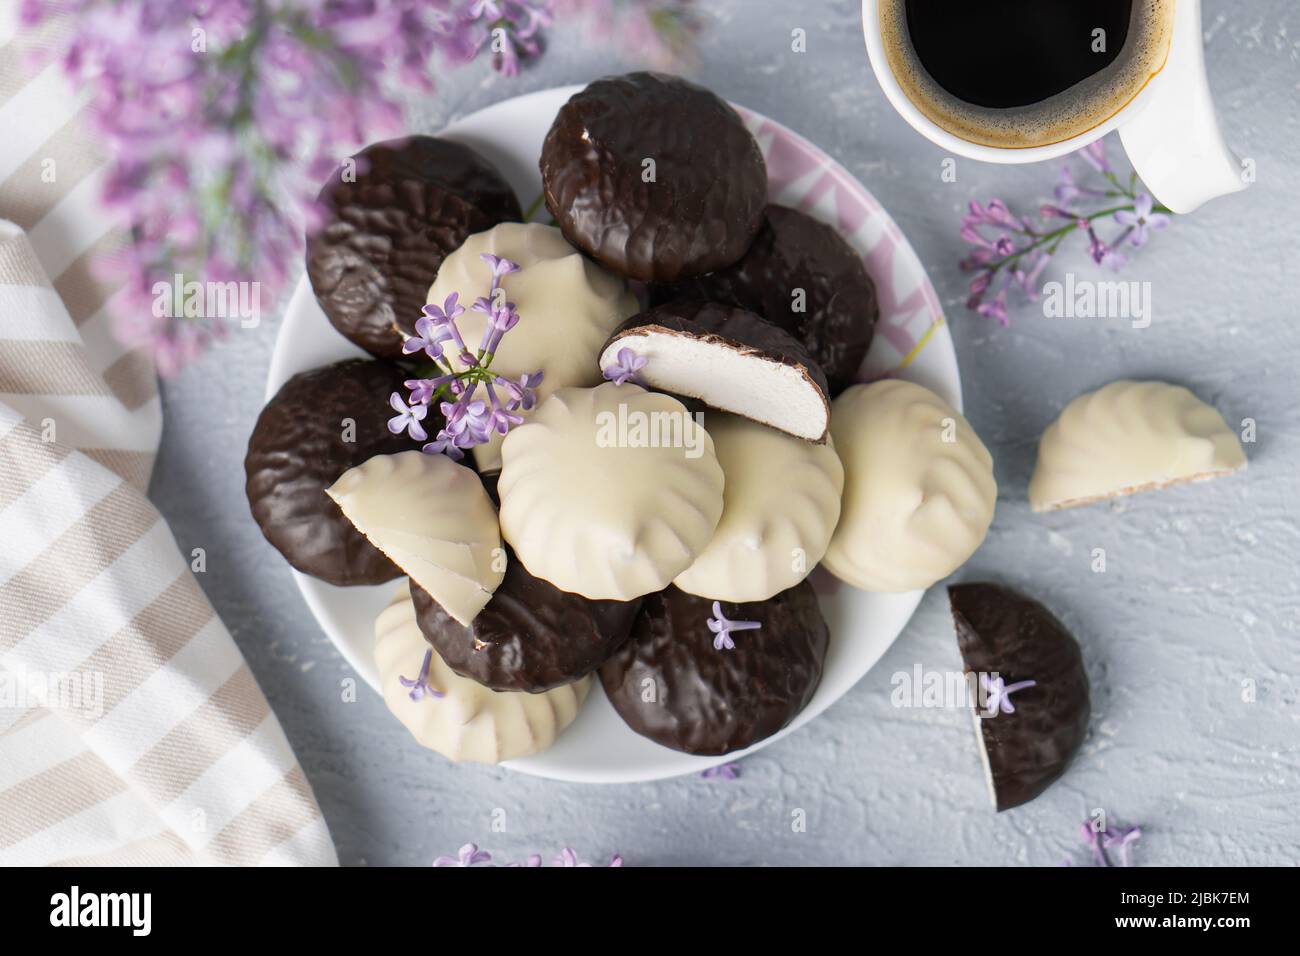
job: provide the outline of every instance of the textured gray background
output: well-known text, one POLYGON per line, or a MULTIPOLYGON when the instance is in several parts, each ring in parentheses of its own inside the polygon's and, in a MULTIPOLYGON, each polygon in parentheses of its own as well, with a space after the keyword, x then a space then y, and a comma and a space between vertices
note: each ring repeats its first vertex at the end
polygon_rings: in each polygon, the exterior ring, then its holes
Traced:
MULTIPOLYGON (((738 781, 687 778, 650 785, 599 787, 557 784, 490 768, 454 766, 419 748, 368 689, 355 704, 340 704, 339 683, 350 671, 308 614, 281 559, 262 539, 244 504, 242 457, 256 415, 278 321, 242 332, 165 387, 166 429, 152 492, 184 548, 206 546, 210 570, 200 580, 243 650, 307 770, 345 864, 424 864, 472 839, 507 860, 569 844, 591 859, 620 851, 631 864, 1055 864, 1078 853, 1077 824, 1095 807, 1146 830, 1135 858, 1146 864, 1286 864, 1300 860, 1300 703, 1297 485, 1300 481, 1296 249, 1300 14, 1292 0, 1207 0, 1205 28, 1212 85, 1230 144, 1257 162, 1259 180, 1248 192, 1214 203, 1155 237, 1126 273, 1153 283, 1155 322, 1141 331, 1123 321, 1049 320, 1028 306, 1003 330, 966 311, 956 223, 967 200, 998 195, 1025 211, 1050 194, 1057 167, 992 167, 961 161, 955 185, 939 182, 941 154, 894 115, 876 86, 863 48, 857 2, 710 1, 699 81, 794 128, 835 156, 880 198, 915 245, 940 294, 957 343, 969 418, 994 453, 1001 492, 992 533, 959 579, 997 578, 1041 597, 1080 637, 1094 686, 1091 736, 1070 773, 1036 803, 996 817, 988 807, 966 712, 890 707, 890 675, 899 670, 960 668, 942 589, 931 589, 913 621, 878 667, 813 725, 745 761, 738 781), (1039 433, 1070 397, 1122 375, 1158 377, 1186 384, 1235 422, 1252 416, 1260 430, 1246 475, 1046 517, 1031 515, 1025 493, 1039 433), (790 53, 790 30, 807 30, 808 53, 790 53), (1088 569, 1094 547, 1107 549, 1107 573, 1088 569), (807 833, 791 832, 796 807, 807 811, 807 833), (1240 701, 1244 679, 1257 682, 1257 702, 1240 701), (505 809, 506 833, 491 832, 493 809, 505 809)), ((623 52, 561 27, 542 62, 509 81, 478 65, 441 77, 438 93, 412 108, 413 128, 425 130, 518 93, 583 81, 636 65, 623 52)), ((1078 243, 1063 249, 1053 271, 1096 275, 1078 243)))

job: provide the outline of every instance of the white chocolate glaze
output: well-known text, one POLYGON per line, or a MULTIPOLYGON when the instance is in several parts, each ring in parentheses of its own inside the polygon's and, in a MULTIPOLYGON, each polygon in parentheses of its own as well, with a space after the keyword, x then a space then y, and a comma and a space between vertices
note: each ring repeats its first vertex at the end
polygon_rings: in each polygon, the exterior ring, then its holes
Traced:
POLYGON ((1220 414, 1183 387, 1155 381, 1119 380, 1073 399, 1041 437, 1037 464, 1029 486, 1029 501, 1034 511, 1039 512, 1090 504, 1101 499, 1229 474, 1247 467, 1246 457, 1236 434, 1229 428, 1220 414))
POLYGON ((367 539, 421 586, 459 623, 467 626, 484 607, 503 578, 506 560, 494 506, 476 473, 442 455, 430 455, 414 450, 391 455, 378 455, 344 473, 326 492, 367 539))
POLYGON ((737 415, 708 411, 703 419, 725 477, 723 514, 711 540, 692 565, 673 581, 680 589, 699 596, 734 602, 763 601, 797 584, 821 561, 839 517, 844 480, 844 469, 831 444, 814 444, 737 415))
POLYGON ((892 379, 848 388, 833 402, 831 432, 846 473, 841 517, 822 564, 847 584, 869 591, 898 592, 926 588, 959 568, 981 544, 992 521, 997 491, 990 454, 962 415, 929 390, 910 382, 892 379))
MULTIPOLYGON (((468 348, 478 348, 488 317, 469 308, 477 298, 488 295, 491 278, 490 268, 479 257, 486 252, 515 261, 522 269, 503 278, 502 289, 521 315, 519 323, 504 336, 491 364, 492 370, 514 380, 542 369, 544 376, 537 395, 544 399, 560 387, 598 385, 602 379, 598 361, 601 347, 616 326, 639 310, 636 298, 627 291, 624 282, 580 254, 563 237, 559 229, 541 224, 503 223, 467 238, 462 246, 445 259, 429 291, 428 301, 441 306, 450 293, 459 292, 459 304, 467 310, 456 321, 468 348)), ((490 441, 473 449, 480 470, 493 471, 500 467, 500 436, 494 435, 490 441)))
POLYGON ((379 616, 375 625, 375 658, 386 705, 422 745, 454 761, 494 763, 540 752, 551 746, 563 730, 573 721, 590 688, 591 676, 538 694, 493 691, 452 671, 425 640, 418 626, 407 582, 403 580, 391 604, 379 616), (401 679, 417 680, 425 655, 429 654, 428 685, 445 696, 411 699, 411 688, 402 684, 401 679))
POLYGON ((537 408, 530 419, 507 434, 502 449, 503 466, 498 487, 502 533, 531 574, 589 598, 627 600, 665 588, 708 545, 722 512, 724 476, 708 434, 676 399, 629 384, 606 383, 595 388, 567 388, 557 391, 537 408))

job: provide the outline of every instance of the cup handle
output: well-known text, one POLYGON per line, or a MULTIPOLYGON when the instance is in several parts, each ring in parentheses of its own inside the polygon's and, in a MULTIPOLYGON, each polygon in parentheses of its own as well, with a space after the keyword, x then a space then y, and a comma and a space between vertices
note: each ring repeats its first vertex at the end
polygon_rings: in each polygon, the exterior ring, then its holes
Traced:
POLYGON ((1201 0, 1177 0, 1170 50, 1166 64, 1154 81, 1145 108, 1119 128, 1122 144, 1134 168, 1155 199, 1177 213, 1189 213, 1211 199, 1246 188, 1240 159, 1228 148, 1220 132, 1206 74, 1201 27, 1201 0))

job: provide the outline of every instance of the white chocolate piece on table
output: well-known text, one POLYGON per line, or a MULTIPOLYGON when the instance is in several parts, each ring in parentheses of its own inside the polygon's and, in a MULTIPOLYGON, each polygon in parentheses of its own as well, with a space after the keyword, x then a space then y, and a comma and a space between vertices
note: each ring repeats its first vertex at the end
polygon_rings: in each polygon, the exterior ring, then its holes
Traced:
POLYGON ((505 558, 496 511, 477 473, 443 456, 412 451, 376 456, 344 473, 326 492, 363 535, 427 592, 458 622, 467 626, 490 599, 504 577, 505 558))
POLYGON ((503 467, 498 485, 501 531, 529 572, 565 590, 593 599, 627 600, 663 589, 695 560, 711 539, 723 509, 724 477, 708 433, 677 399, 630 384, 606 383, 595 388, 561 388, 537 408, 529 420, 511 430, 502 446, 503 467))
POLYGON ((454 761, 494 763, 541 752, 549 747, 575 718, 591 687, 591 676, 538 694, 493 691, 452 671, 426 641, 418 625, 407 582, 402 582, 392 604, 379 615, 375 627, 375 657, 385 704, 422 745, 454 761), (427 686, 444 695, 411 699, 411 688, 403 684, 401 679, 416 680, 428 654, 427 686))
POLYGON ((833 402, 831 432, 846 473, 841 517, 822 564, 843 582, 870 592, 900 592, 926 588, 959 568, 981 544, 992 521, 997 493, 990 454, 964 417, 933 392, 904 380, 891 379, 850 387, 833 402))
POLYGON ((1226 475, 1245 468, 1247 461, 1237 434, 1228 427, 1219 412, 1183 387, 1156 381, 1119 380, 1073 399, 1041 437, 1037 463, 1028 489, 1032 510, 1040 512, 1085 505, 1108 498, 1226 475))
POLYGON ((693 564, 673 581, 678 588, 698 596, 733 602, 763 601, 801 582, 822 559, 840 515, 845 472, 832 443, 814 444, 734 414, 706 411, 704 421, 725 477, 723 513, 712 539, 693 564))

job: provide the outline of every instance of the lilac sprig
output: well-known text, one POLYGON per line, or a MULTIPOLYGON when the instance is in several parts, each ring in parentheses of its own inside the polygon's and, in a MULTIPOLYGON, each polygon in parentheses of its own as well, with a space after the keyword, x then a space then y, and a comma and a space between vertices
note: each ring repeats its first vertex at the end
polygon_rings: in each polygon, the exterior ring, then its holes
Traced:
POLYGON ((731 636, 732 632, 758 629, 762 626, 760 622, 741 620, 732 621, 727 618, 722 611, 720 602, 714 601, 712 606, 713 616, 707 619, 707 627, 715 636, 713 643, 713 647, 718 650, 727 650, 734 649, 735 643, 731 636))
POLYGON ((1013 214, 1005 202, 996 198, 983 205, 973 200, 961 221, 959 234, 973 249, 960 264, 963 271, 975 273, 969 287, 966 307, 1004 326, 1009 325, 1008 307, 1010 294, 1017 292, 1032 302, 1039 298, 1037 281, 1065 239, 1078 232, 1087 236, 1089 254, 1095 263, 1117 271, 1129 261, 1121 247, 1141 248, 1153 232, 1168 227, 1170 210, 1140 190, 1135 172, 1125 182, 1115 173, 1106 156, 1103 138, 1072 154, 1063 166, 1054 193, 1054 201, 1039 206, 1039 223, 1013 214), (1098 231, 1110 223, 1118 229, 1105 240, 1098 231), (1087 179, 1079 180, 1073 160, 1078 160, 1087 179))
POLYGON ((52 60, 89 95, 88 117, 107 155, 100 201, 132 241, 96 258, 96 269, 120 289, 108 303, 113 332, 123 342, 151 353, 161 374, 173 375, 226 332, 231 316, 158 315, 156 287, 182 276, 188 281, 246 284, 257 291, 260 309, 270 309, 302 258, 303 236, 322 221, 316 191, 345 158, 367 143, 404 132, 402 105, 410 93, 426 93, 445 70, 490 54, 492 68, 509 77, 544 52, 543 36, 562 4, 564 14, 587 14, 630 48, 646 47, 646 34, 673 38, 673 50, 695 35, 688 0, 373 0, 365 2, 279 2, 272 0, 20 0, 21 27, 48 34, 30 64, 33 72, 52 60))
POLYGON ((454 460, 462 459, 466 450, 486 442, 494 434, 503 435, 524 420, 518 412, 531 410, 537 403, 536 390, 544 377, 541 370, 512 379, 489 369, 504 336, 519 324, 520 318, 515 303, 506 300, 501 280, 521 268, 516 262, 486 252, 479 256, 489 267, 492 275, 488 295, 478 298, 469 309, 487 316, 484 333, 475 351, 468 347, 455 320, 466 312, 455 291, 440 306, 433 302, 423 307, 423 316, 415 324, 415 334, 404 338, 403 353, 410 355, 421 353, 434 365, 434 376, 404 381, 410 397, 405 402, 396 391, 390 397, 390 406, 399 413, 388 421, 388 429, 396 435, 405 431, 416 441, 424 442, 428 436, 422 424, 432 403, 437 402, 446 422, 433 439, 421 448, 427 454, 446 454, 454 460))

